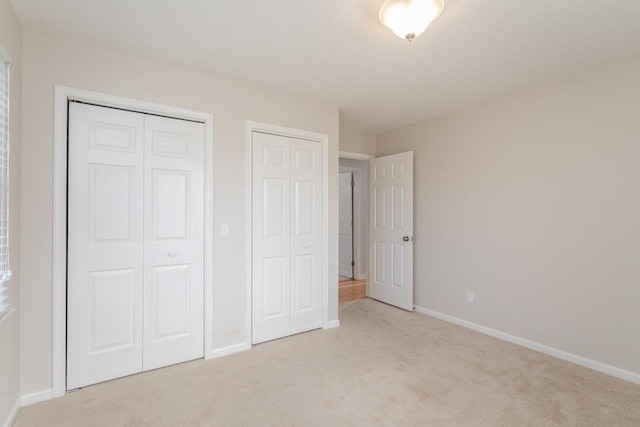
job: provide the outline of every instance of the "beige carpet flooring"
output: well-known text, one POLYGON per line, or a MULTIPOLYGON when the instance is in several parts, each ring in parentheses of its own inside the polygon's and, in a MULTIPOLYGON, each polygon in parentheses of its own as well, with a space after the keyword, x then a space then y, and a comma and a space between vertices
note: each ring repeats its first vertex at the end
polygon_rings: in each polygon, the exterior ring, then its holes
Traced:
POLYGON ((340 306, 341 328, 319 330, 255 346, 252 350, 209 361, 200 360, 88 387, 61 398, 22 408, 14 426, 193 426, 208 425, 231 426, 640 426, 640 386, 629 383, 416 313, 410 313, 370 300, 362 300, 340 306))

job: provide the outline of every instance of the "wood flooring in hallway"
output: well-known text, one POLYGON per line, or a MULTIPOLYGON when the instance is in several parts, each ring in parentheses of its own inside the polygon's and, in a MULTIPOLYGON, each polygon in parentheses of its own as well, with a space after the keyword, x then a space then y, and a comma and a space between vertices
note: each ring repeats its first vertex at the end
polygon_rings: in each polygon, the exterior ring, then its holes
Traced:
POLYGON ((347 302, 354 301, 366 298, 366 280, 356 280, 348 278, 340 277, 339 280, 339 304, 347 302))

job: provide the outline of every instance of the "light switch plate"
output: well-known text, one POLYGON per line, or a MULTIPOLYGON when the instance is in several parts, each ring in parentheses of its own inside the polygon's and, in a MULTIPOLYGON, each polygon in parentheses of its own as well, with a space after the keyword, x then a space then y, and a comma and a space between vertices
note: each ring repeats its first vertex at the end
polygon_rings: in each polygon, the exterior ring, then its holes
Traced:
POLYGON ((230 232, 229 228, 229 224, 221 224, 220 231, 220 236, 223 237, 228 237, 230 232))

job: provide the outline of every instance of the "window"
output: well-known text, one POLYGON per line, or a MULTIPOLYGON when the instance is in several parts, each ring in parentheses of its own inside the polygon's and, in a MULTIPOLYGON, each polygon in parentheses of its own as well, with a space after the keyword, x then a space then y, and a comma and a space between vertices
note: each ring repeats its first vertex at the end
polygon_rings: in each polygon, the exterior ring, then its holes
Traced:
POLYGON ((9 131, 9 103, 10 73, 12 66, 12 62, 0 45, 0 319, 2 319, 10 310, 7 292, 7 282, 11 277, 9 254, 9 159, 10 152, 9 131))

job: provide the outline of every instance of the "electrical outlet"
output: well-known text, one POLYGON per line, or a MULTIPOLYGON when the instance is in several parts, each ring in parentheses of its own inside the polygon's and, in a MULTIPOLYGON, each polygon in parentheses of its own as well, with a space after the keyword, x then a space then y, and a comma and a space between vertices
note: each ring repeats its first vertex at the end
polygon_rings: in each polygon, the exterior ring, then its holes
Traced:
POLYGON ((472 303, 474 302, 474 292, 470 291, 467 291, 467 302, 472 303))
POLYGON ((223 237, 228 237, 230 232, 229 229, 229 224, 221 224, 220 231, 220 236, 223 237))

